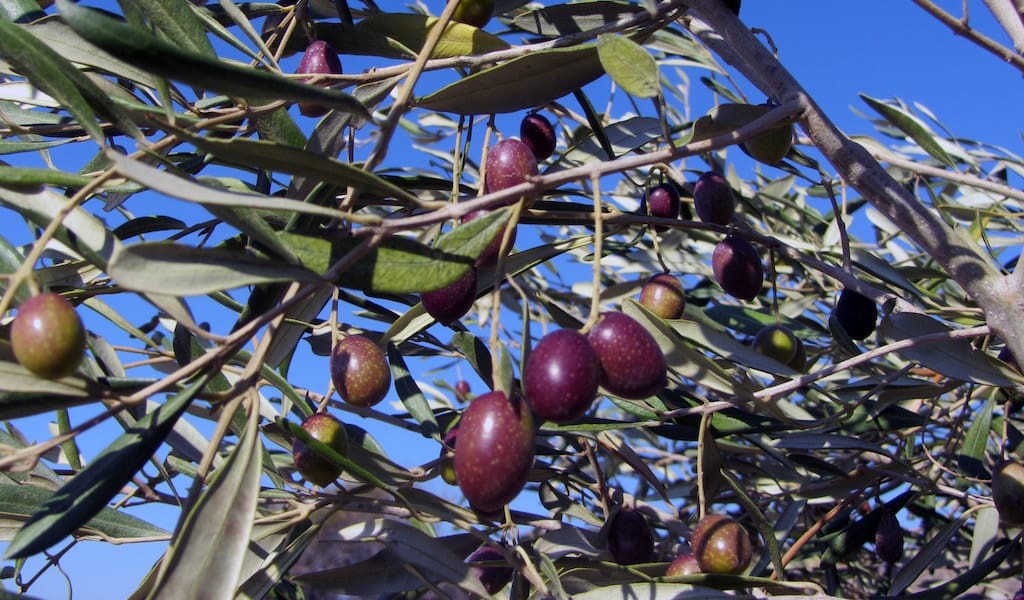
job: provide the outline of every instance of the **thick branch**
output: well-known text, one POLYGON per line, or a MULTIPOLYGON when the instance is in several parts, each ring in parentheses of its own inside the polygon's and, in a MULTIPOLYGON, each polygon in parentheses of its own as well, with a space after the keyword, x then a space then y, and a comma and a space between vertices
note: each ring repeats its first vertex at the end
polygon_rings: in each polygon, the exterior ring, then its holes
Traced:
POLYGON ((1008 281, 981 249, 957 229, 950 226, 890 176, 885 170, 865 149, 842 134, 798 82, 779 62, 719 0, 690 0, 702 19, 722 38, 700 31, 700 23, 695 21, 693 29, 718 53, 753 82, 761 85, 764 93, 783 102, 800 102, 805 108, 799 122, 812 142, 832 165, 843 180, 856 190, 940 264, 986 313, 989 325, 1004 337, 1018 356, 1024 356, 1024 320, 1018 317, 1024 306, 1020 293, 1011 290, 1008 281))
POLYGON ((1024 24, 1019 13, 1011 0, 985 0, 985 3, 1000 24, 1010 37, 1018 54, 1024 54, 1024 24))

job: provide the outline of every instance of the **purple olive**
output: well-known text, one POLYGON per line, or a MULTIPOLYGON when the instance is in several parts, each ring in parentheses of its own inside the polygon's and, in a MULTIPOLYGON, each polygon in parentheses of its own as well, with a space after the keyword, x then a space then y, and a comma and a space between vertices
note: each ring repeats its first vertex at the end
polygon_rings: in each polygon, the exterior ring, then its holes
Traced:
POLYGON ((695 209, 701 221, 725 226, 729 224, 735 209, 735 196, 731 187, 726 180, 719 172, 709 171, 701 175, 694 187, 693 194, 695 209))
POLYGON ((350 335, 340 340, 333 349, 330 359, 330 369, 332 380, 337 391, 344 401, 355 406, 367 407, 375 405, 384 399, 390 387, 391 381, 390 369, 384 353, 378 345, 367 337, 359 335, 350 335))
POLYGON ((537 113, 530 113, 523 118, 520 127, 520 137, 530 148, 538 161, 545 160, 553 154, 556 146, 556 138, 553 126, 547 118, 537 113))
POLYGON ((601 373, 600 378, 601 385, 610 393, 621 398, 640 400, 655 395, 667 385, 667 364, 664 356, 654 337, 636 321, 622 312, 611 311, 603 314, 588 335, 588 339, 598 358, 601 373))
POLYGON ((753 300, 760 292, 764 279, 764 271, 760 256, 752 244, 746 240, 734 235, 730 235, 716 245, 712 257, 712 265, 715 278, 724 291, 737 298, 748 301, 753 300))
MULTIPOLYGON (((335 75, 342 73, 342 67, 338 56, 324 40, 315 40, 308 45, 298 66, 297 73, 303 74, 322 75, 326 74, 335 75)), ((306 102, 298 102, 300 114, 310 117, 316 117, 323 116, 328 111, 328 107, 316 103, 306 102)))
POLYGON ((441 289, 421 294, 421 301, 427 313, 442 324, 447 325, 462 318, 471 308, 476 298, 477 286, 477 267, 471 267, 460 279, 446 287, 441 289))
MULTIPOLYGON (((517 138, 507 138, 500 141, 489 149, 486 161, 485 188, 487 192, 497 192, 523 183, 539 173, 536 157, 530 147, 524 142, 517 138)), ((508 204, 514 204, 515 200, 511 200, 508 204)))
POLYGON ((543 337, 530 354, 524 370, 523 381, 525 395, 536 415, 554 423, 568 423, 576 420, 586 412, 592 404, 598 392, 600 369, 597 357, 586 336, 574 330, 562 329, 550 333, 543 337))

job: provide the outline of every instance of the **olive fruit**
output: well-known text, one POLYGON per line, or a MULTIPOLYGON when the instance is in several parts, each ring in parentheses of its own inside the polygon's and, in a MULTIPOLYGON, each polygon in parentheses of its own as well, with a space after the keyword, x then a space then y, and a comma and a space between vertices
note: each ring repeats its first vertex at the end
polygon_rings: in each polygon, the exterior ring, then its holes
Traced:
POLYGON ((494 14, 494 0, 450 0, 459 3, 452 15, 452 20, 480 28, 485 26, 494 14))
POLYGON ((668 565, 665 575, 669 577, 683 576, 701 573, 700 566, 695 555, 691 552, 687 552, 679 555, 668 565))
MULTIPOLYGON (((324 40, 315 40, 308 45, 301 59, 296 73, 319 75, 329 74, 334 75, 342 73, 342 67, 338 56, 324 40)), ((298 102, 300 114, 310 117, 316 117, 323 116, 328 111, 328 107, 314 102, 298 102)))
POLYGON ((35 375, 47 379, 55 379, 67 376, 75 372, 84 358, 86 343, 85 330, 75 308, 59 294, 46 292, 31 297, 20 306, 11 326, 10 339, 13 353, 20 364, 35 375))
POLYGON ((663 319, 677 319, 681 317, 684 311, 686 303, 685 293, 681 283, 678 278, 668 273, 661 273, 651 276, 642 286, 638 302, 663 319))
POLYGON ((717 514, 710 514, 703 517, 693 530, 690 541, 691 549, 696 557, 702 572, 711 573, 738 574, 745 570, 750 563, 752 551, 749 534, 737 521, 725 515, 717 514))
POLYGON ((556 146, 556 138, 553 126, 547 118, 538 113, 531 112, 524 117, 520 125, 520 137, 531 150, 538 161, 545 160, 553 154, 556 146))
POLYGON ((532 415, 525 401, 516 395, 509 397, 502 391, 493 391, 476 397, 464 411, 459 423, 458 440, 455 455, 455 469, 458 485, 472 507, 483 513, 495 513, 517 496, 524 486, 534 460, 534 432, 532 415))
MULTIPOLYGON (((306 480, 321 487, 326 486, 335 481, 341 473, 342 469, 332 462, 316 453, 316 451, 299 440, 295 440, 293 447, 293 462, 296 469, 302 476, 306 480)), ((323 443, 340 454, 347 455, 348 449, 348 441, 346 431, 343 423, 328 413, 318 412, 305 419, 301 426, 314 439, 323 443)))
POLYGON ((646 520, 640 512, 633 508, 624 507, 614 515, 607 531, 607 536, 608 549, 615 561, 620 564, 627 565, 650 562, 653 558, 654 552, 654 537, 646 520))
POLYGON ((774 165, 784 159, 792 147, 794 132, 793 124, 787 123, 766 130, 750 138, 742 144, 742 148, 754 159, 765 164, 774 165))
POLYGON ((904 533, 895 512, 884 504, 881 508, 880 518, 875 536, 875 546, 878 557, 887 563, 893 564, 899 561, 902 557, 904 549, 904 533))
POLYGON ((852 339, 859 340, 865 339, 875 330, 878 313, 876 303, 869 298, 849 288, 843 288, 832 312, 832 317, 852 339))
POLYGON ((600 367, 600 383, 610 393, 621 398, 640 400, 655 395, 667 385, 667 366, 665 358, 658 344, 651 334, 635 320, 622 312, 610 311, 601 315, 597 323, 588 334, 588 339, 597 356, 600 367))
MULTIPOLYGON (((678 219, 679 215, 680 202, 680 198, 678 190, 673 183, 664 183, 653 187, 648 192, 645 201, 646 202, 648 214, 654 217, 665 218, 678 219)), ((663 226, 659 226, 654 229, 661 231, 667 229, 663 226)))
MULTIPOLYGON (((507 138, 498 142, 488 150, 485 166, 485 191, 490 192, 495 192, 524 183, 531 177, 539 173, 537 159, 529 145, 517 138, 507 138)), ((514 204, 513 200, 508 204, 514 204)))
POLYGON ((764 279, 764 271, 760 256, 752 244, 743 238, 733 235, 729 235, 715 246, 712 257, 712 267, 715 278, 724 291, 737 298, 748 301, 753 300, 760 292, 764 279))
MULTIPOLYGON (((497 261, 501 248, 506 226, 501 229, 476 260, 474 264, 477 268, 493 266, 497 261)), ((461 218, 459 222, 466 223, 486 214, 490 212, 488 209, 480 209, 469 213, 461 218)), ((514 245, 516 238, 516 229, 513 229, 509 241, 509 246, 514 245)))
POLYGON ((575 421, 589 409, 597 395, 600 373, 600 368, 596 354, 586 336, 575 330, 561 329, 549 333, 542 338, 529 354, 523 373, 523 387, 526 398, 536 415, 554 423, 563 424, 575 421))
POLYGON ((350 335, 341 339, 334 347, 330 359, 330 369, 332 381, 336 390, 344 401, 355 406, 366 407, 372 406, 384 399, 390 387, 391 381, 390 368, 383 352, 377 344, 365 336, 357 335, 350 335))
POLYGON ((456 398, 461 402, 465 402, 468 398, 471 391, 470 384, 465 380, 461 379, 456 382, 454 387, 456 398))
POLYGON ((799 337, 795 337, 797 350, 793 358, 786 364, 797 372, 804 372, 807 366, 807 355, 805 346, 803 342, 799 337))
POLYGON ((477 285, 477 267, 471 267, 459 280, 443 288, 421 294, 421 301, 427 313, 442 324, 447 325, 462 318, 469 311, 476 299, 477 285))
POLYGON ((709 171, 702 174, 694 186, 693 194, 694 204, 697 215, 701 221, 725 226, 729 224, 735 209, 736 200, 733 190, 723 175, 715 171, 709 171))
POLYGON ((1006 461, 997 466, 993 473, 992 480, 992 499, 1001 521, 1011 526, 1024 525, 1024 464, 1012 461, 1006 461))
MULTIPOLYGON (((514 572, 512 566, 504 566, 472 566, 471 571, 489 594, 494 595, 504 588, 511 581, 514 572)), ((504 556, 498 549, 485 545, 477 549, 466 559, 467 563, 506 561, 504 556)))
POLYGON ((779 362, 789 365, 797 356, 798 346, 801 342, 791 330, 784 326, 775 324, 763 327, 755 336, 752 343, 752 348, 759 353, 774 359, 779 362))

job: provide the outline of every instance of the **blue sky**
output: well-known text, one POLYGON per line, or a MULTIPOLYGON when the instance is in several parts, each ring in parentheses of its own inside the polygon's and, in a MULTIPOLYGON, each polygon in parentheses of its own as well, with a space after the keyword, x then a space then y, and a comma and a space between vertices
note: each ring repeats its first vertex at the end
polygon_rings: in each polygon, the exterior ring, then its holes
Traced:
MULTIPOLYGON (((951 32, 907 0, 867 0, 856 2, 829 0, 745 0, 741 17, 747 25, 769 31, 782 61, 840 127, 850 133, 872 134, 872 125, 854 111, 873 115, 858 97, 859 92, 881 99, 899 97, 909 103, 919 102, 930 109, 954 134, 1003 146, 1016 153, 1022 153, 1019 118, 1024 79, 1014 69, 951 32)), ((121 598, 133 590, 163 548, 155 544, 114 547, 97 543, 82 543, 60 561, 72 579, 77 598, 121 598)), ((30 592, 44 598, 61 598, 66 591, 62 577, 53 569, 30 592)), ((980 1, 971 0, 972 25, 1004 41, 980 1)), ((141 511, 136 514, 157 520, 172 528, 174 515, 164 508, 157 513, 141 511)), ((85 438, 87 449, 101 447, 113 430, 98 431, 85 438)), ((421 460, 416 453, 427 447, 436 453, 436 445, 414 444, 396 459, 421 460)), ((420 160, 396 144, 388 163, 420 160)), ((38 421, 26 427, 35 440, 45 437, 45 422, 38 421)), ((959 16, 961 0, 939 2, 959 16)), ((753 101, 763 99, 751 86, 743 85, 753 101)), ((348 70, 359 61, 343 57, 348 70)), ((474 392, 482 392, 482 384, 473 379, 474 392)), ((703 109, 697 101, 692 108, 697 116, 703 109)), ((404 5, 398 2, 382 2, 381 7, 404 5)), ((439 0, 427 3, 439 11, 439 0)), ((314 389, 324 389, 323 383, 315 383, 314 389)), ((692 72, 694 79, 704 73, 692 72)))

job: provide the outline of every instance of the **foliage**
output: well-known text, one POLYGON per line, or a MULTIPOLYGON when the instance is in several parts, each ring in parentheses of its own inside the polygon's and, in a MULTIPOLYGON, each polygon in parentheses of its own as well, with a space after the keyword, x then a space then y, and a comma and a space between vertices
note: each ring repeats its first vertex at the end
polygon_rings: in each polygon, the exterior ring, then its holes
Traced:
POLYGON ((449 20, 449 12, 385 14, 373 3, 122 2, 120 15, 61 1, 42 9, 31 0, 0 1, 0 136, 0 207, 32 234, 26 244, 14 226, 0 231, 0 314, 10 317, 31 294, 46 288, 74 301, 90 333, 88 356, 74 376, 41 380, 18 365, 0 328, 0 491, 9 589, 31 594, 33 581, 83 540, 164 544, 165 555, 142 580, 135 597, 301 597, 314 593, 405 598, 428 592, 489 595, 464 558, 489 541, 514 568, 513 597, 733 598, 731 590, 783 595, 951 597, 969 588, 1011 591, 1004 580, 1020 572, 1017 529, 1000 526, 990 499, 991 468, 1003 458, 1022 459, 1021 374, 997 354, 1024 348, 1017 261, 1024 195, 1009 184, 1024 174, 1024 160, 1001 148, 955 137, 922 106, 864 96, 879 135, 851 142, 836 130, 735 15, 717 0, 566 3, 499 2, 487 31, 449 20), (525 489, 502 515, 477 515, 440 476, 449 458, 444 436, 464 410, 450 387, 470 371, 488 388, 512 392, 532 346, 550 329, 592 327, 604 310, 622 310, 650 332, 667 358, 670 383, 654 397, 632 401, 605 394, 582 419, 568 424, 538 423, 534 463, 525 489), (483 194, 485 149, 499 135, 493 113, 511 118, 538 109, 555 121, 559 148, 529 182, 483 194), (754 561, 742 575, 663 576, 701 515, 718 512, 735 518, 754 535, 754 561), (335 400, 327 366, 332 340, 359 332, 385 348, 398 399, 371 409, 335 400), (725 295, 713 277, 711 251, 727 233, 752 242, 767 267, 767 284, 748 302, 725 295), (445 328, 426 315, 418 295, 458 281, 496 238, 507 242, 498 264, 480 268, 475 310, 445 328), (606 524, 622 507, 638 508, 655 531, 656 562, 625 567, 611 561, 606 524), (729 226, 692 220, 692 182, 709 169, 724 173, 737 198, 729 226), (665 270, 681 277, 688 297, 684 317, 665 321, 634 300, 646 278, 665 270), (857 342, 830 315, 842 289, 854 289, 883 308, 875 334, 857 342), (309 38, 324 39, 341 54, 348 73, 309 82, 287 74, 309 38), (808 360, 802 372, 751 349, 750 341, 763 326, 779 323, 802 339, 808 360), (345 470, 338 485, 320 489, 302 481, 290 460, 299 439, 345 470), (754 166, 739 144, 796 125, 800 135, 784 161, 754 166), (350 448, 345 455, 316 442, 297 425, 320 408, 345 420, 350 448), (906 531, 904 560, 887 568, 871 549, 882 511, 894 511, 906 531), (649 217, 640 200, 649 188, 667 181, 683 189, 684 219, 649 217), (146 522, 133 509, 150 503, 176 508, 178 524, 146 522), (30 444, 19 428, 42 417, 56 422, 52 438, 30 444), (83 433, 112 425, 119 434, 102 449, 82 443, 83 433), (714 94, 714 105, 693 106, 686 71, 714 94), (297 115, 299 100, 333 109, 317 121, 297 115), (769 98, 748 98, 737 78, 746 78, 769 98), (463 224, 459 218, 479 209, 497 209, 463 224), (45 551, 52 562, 25 561, 45 551))

